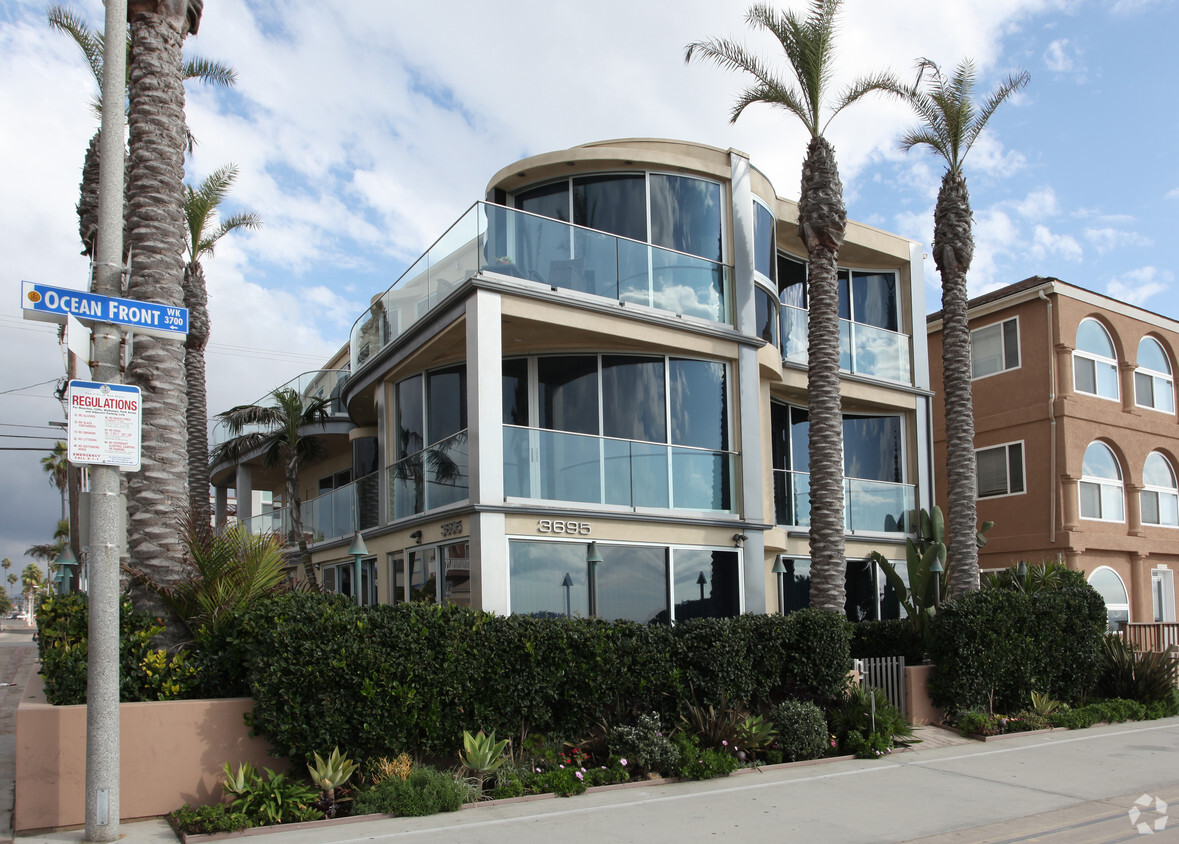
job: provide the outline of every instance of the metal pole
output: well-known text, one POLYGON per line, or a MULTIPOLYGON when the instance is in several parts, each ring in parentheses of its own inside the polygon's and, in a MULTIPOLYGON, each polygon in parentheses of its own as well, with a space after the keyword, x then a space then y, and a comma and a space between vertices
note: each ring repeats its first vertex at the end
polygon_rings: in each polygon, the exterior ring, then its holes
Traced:
MULTIPOLYGON (((119 554, 122 543, 119 534, 122 525, 119 469, 111 466, 94 466, 91 471, 91 528, 89 582, 89 626, 85 817, 85 840, 103 842, 119 839, 120 802, 119 681, 119 554)), ((94 292, 112 297, 122 294, 124 190, 127 0, 106 0, 103 82, 103 107, 101 127, 98 235, 96 250, 94 292)), ((120 384, 120 330, 111 324, 95 325, 92 370, 95 381, 120 384)))

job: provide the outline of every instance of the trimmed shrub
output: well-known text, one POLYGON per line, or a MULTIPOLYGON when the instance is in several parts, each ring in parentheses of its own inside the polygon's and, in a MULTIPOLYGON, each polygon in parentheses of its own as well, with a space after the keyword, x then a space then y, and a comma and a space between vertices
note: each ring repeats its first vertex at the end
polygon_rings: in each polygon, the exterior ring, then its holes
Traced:
POLYGON ((825 716, 819 707, 808 701, 787 700, 771 708, 768 715, 777 732, 776 743, 784 761, 793 762, 821 758, 829 751, 830 743, 825 716))
POLYGON ((848 626, 837 614, 814 610, 778 617, 749 615, 727 619, 698 619, 674 627, 587 619, 502 617, 458 607, 415 603, 358 608, 342 596, 293 593, 266 598, 224 633, 225 665, 240 663, 256 703, 250 723, 284 756, 299 764, 312 752, 339 745, 360 761, 407 751, 438 757, 453 757, 465 729, 512 737, 522 732, 580 738, 592 724, 624 724, 631 712, 656 712, 664 723, 674 723, 693 701, 740 700, 751 705, 776 703, 787 689, 806 699, 825 700, 838 696, 850 667, 848 626))
POLYGON ((936 667, 929 684, 933 704, 951 711, 978 708, 993 711, 1017 711, 1025 707, 1033 690, 1065 702, 1078 703, 1095 686, 1100 668, 1099 649, 1107 622, 1103 600, 1088 585, 1027 594, 1013 590, 993 589, 972 592, 943 605, 933 624, 930 655, 936 667))
POLYGON ((855 659, 904 656, 906 665, 921 665, 925 659, 925 644, 920 633, 908 619, 889 619, 880 621, 863 621, 854 623, 850 648, 851 656, 855 659))

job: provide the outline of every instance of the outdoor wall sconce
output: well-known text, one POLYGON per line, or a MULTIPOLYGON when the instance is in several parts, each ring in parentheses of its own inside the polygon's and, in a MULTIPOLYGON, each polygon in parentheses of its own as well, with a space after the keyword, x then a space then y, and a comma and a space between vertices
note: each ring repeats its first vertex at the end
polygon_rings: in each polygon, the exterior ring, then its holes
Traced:
POLYGON ((416 530, 410 534, 410 538, 415 540, 416 544, 420 545, 422 540, 423 534, 421 530, 416 530))
POLYGON ((738 533, 733 535, 732 539, 733 539, 735 546, 739 548, 742 547, 742 543, 747 540, 748 537, 744 534, 738 533))

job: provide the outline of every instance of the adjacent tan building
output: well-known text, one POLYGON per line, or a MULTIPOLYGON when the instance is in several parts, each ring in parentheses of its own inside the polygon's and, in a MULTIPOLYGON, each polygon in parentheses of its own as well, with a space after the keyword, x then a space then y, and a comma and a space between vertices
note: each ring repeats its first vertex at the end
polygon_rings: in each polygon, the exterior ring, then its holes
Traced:
MULTIPOLYGON (((1052 278, 1033 277, 970 301, 974 376, 972 384, 979 481, 978 518, 996 522, 979 557, 983 569, 1062 559, 1072 568, 1082 570, 1106 600, 1111 624, 1176 621, 1174 573, 1179 566, 1179 424, 1176 413, 1175 379, 1179 321, 1052 278)), ((934 445, 939 504, 946 507, 944 404, 935 402, 934 445)), ((942 382, 940 311, 928 319, 931 380, 937 392, 942 382)))

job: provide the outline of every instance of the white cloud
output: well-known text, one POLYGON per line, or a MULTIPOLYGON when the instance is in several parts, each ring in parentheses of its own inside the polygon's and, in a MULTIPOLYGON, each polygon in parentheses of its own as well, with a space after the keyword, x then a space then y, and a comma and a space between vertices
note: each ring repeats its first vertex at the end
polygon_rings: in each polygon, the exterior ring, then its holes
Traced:
POLYGON ((1036 225, 1033 230, 1033 240, 1030 252, 1036 258, 1055 257, 1068 261, 1080 261, 1083 255, 1083 249, 1072 235, 1054 233, 1047 227, 1043 225, 1036 225))
POLYGON ((1140 305, 1150 298, 1170 289, 1174 276, 1172 272, 1151 266, 1146 266, 1125 273, 1108 283, 1106 288, 1108 295, 1131 304, 1140 305))
POLYGON ((1058 39, 1050 43, 1044 54, 1043 59, 1048 69, 1056 73, 1073 73, 1085 70, 1080 62, 1080 49, 1067 39, 1058 39))
POLYGON ((1106 254, 1116 249, 1124 246, 1135 247, 1150 246, 1153 241, 1149 238, 1138 233, 1107 227, 1096 228, 1092 227, 1084 229, 1085 237, 1097 250, 1101 254, 1106 254))
POLYGON ((1022 200, 1018 200, 1013 203, 1014 210, 1022 216, 1030 220, 1037 221, 1056 216, 1059 212, 1059 205, 1056 193, 1051 187, 1042 187, 1034 190, 1026 195, 1022 200))
POLYGON ((1164 198, 1171 199, 1179 199, 1179 186, 1178 188, 1173 189, 1166 194, 1164 198))

